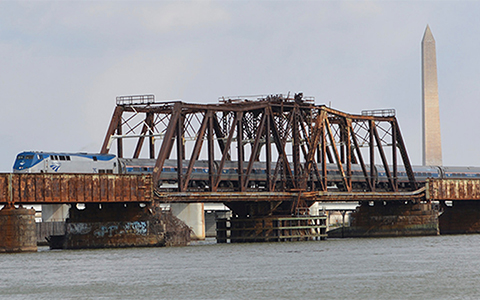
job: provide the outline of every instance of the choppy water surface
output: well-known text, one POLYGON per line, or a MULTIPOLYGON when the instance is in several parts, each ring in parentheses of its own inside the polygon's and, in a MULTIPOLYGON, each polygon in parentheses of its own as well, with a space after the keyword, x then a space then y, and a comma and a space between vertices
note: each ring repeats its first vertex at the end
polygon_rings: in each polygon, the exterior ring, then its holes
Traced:
POLYGON ((148 248, 52 251, 42 247, 38 253, 10 254, 0 254, 0 299, 9 299, 300 299, 480 299, 480 235, 458 235, 429 237, 358 239, 334 239, 313 242, 238 244, 218 244, 205 242, 193 246, 174 248, 148 248))

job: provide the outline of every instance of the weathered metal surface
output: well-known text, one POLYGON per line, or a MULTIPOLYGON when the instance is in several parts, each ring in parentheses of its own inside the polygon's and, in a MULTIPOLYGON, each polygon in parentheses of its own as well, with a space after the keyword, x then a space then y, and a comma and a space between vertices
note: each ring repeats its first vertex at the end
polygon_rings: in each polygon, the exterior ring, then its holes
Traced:
POLYGON ((154 197, 156 201, 168 203, 173 202, 220 202, 224 203, 233 202, 252 202, 275 201, 294 201, 299 198, 306 201, 349 201, 353 202, 364 201, 400 201, 405 200, 420 199, 425 197, 425 189, 424 187, 412 192, 322 192, 162 192, 155 192, 154 197))
POLYGON ((29 174, 5 173, 0 175, 0 204, 20 204, 83 203, 128 202, 150 202, 153 198, 152 181, 150 175, 124 175, 102 174, 29 174))
MULTIPOLYGON (((187 192, 191 186, 198 186, 192 175, 193 167, 202 152, 208 154, 208 178, 202 183, 211 192, 218 192, 224 184, 237 192, 246 192, 251 185, 260 184, 265 192, 287 192, 292 189, 308 191, 327 191, 327 186, 337 185, 338 189, 347 192, 364 190, 375 193, 375 157, 380 157, 387 179, 386 187, 379 187, 395 193, 402 189, 409 192, 418 188, 396 118, 393 114, 354 115, 319 105, 301 93, 293 95, 273 95, 250 98, 222 98, 221 104, 191 104, 178 101, 170 102, 155 102, 153 96, 121 96, 113 115, 100 153, 109 153, 112 140, 117 138, 117 155, 121 158, 124 154, 122 141, 131 138, 137 141, 133 157, 138 158, 147 136, 150 140, 148 156, 157 158, 153 173, 153 180, 156 187, 166 160, 175 157, 177 164, 176 172, 177 192, 187 192), (397 150, 400 154, 409 182, 399 187, 397 150), (234 179, 222 175, 230 171, 225 169, 225 161, 238 161, 234 179), (337 165, 341 182, 334 182, 333 176, 326 169, 327 163, 337 165), (267 176, 259 180, 257 170, 253 167, 255 163, 263 163, 267 176), (352 165, 360 165, 362 173, 353 185, 352 178, 352 165), (163 137, 159 150, 155 151, 154 132, 163 137), (184 160, 189 162, 187 168, 181 166, 184 160), (361 151, 361 147, 367 147, 371 151, 361 151), (214 153, 222 154, 216 161, 214 153)), ((301 207, 305 204, 300 201, 296 205, 301 207)))
POLYGON ((427 199, 432 200, 480 200, 480 179, 428 179, 426 186, 426 195, 427 199))

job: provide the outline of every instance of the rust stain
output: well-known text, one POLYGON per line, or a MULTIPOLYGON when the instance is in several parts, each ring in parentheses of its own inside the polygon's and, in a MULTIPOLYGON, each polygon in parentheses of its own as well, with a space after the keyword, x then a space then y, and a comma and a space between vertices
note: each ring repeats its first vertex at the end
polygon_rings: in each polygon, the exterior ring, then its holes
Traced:
POLYGON ((480 200, 480 179, 428 179, 426 187, 427 189, 427 200, 480 200))
POLYGON ((101 174, 25 174, 5 173, 0 175, 0 204, 14 203, 18 204, 69 203, 93 203, 116 202, 151 202, 153 198, 152 182, 151 175, 146 174, 142 175, 123 175, 101 174), (11 189, 12 196, 9 196, 9 189, 11 189))

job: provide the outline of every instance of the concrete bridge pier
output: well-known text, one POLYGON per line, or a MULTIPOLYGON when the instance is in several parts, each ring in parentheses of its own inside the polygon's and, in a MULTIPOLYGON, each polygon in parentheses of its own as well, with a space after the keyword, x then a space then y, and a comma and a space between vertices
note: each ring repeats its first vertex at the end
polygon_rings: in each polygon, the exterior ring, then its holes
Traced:
POLYGON ((440 201, 440 207, 443 212, 439 218, 440 234, 459 234, 480 233, 480 202, 475 200, 453 200, 455 201, 450 201, 451 205, 447 205, 444 201, 440 201))
POLYGON ((36 226, 35 221, 35 209, 27 209, 22 207, 16 208, 11 205, 6 205, 0 212, 0 252, 37 252, 36 226))
POLYGON ((204 203, 173 203, 169 205, 173 215, 183 221, 186 225, 190 227, 191 231, 191 238, 195 240, 205 240, 205 226, 204 203))
POLYGON ((383 237, 406 236, 416 236, 439 235, 438 210, 435 205, 428 202, 423 202, 407 201, 403 202, 371 201, 363 201, 356 211, 351 214, 351 227, 347 227, 342 230, 330 231, 328 237, 383 237))

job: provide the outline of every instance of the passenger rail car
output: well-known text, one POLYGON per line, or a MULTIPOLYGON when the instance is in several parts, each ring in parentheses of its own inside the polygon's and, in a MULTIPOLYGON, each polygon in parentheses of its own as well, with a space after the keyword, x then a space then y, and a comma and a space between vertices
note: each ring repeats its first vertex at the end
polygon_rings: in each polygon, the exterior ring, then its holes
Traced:
MULTIPOLYGON (((102 173, 125 174, 139 174, 152 173, 156 162, 156 159, 131 159, 119 158, 111 154, 60 153, 31 151, 18 154, 13 167, 13 172, 26 173, 102 173)), ((428 178, 480 178, 480 168, 475 167, 412 166, 417 183, 422 186, 428 178)), ((209 172, 208 161, 199 160, 194 163, 189 183, 191 188, 204 189, 209 183, 209 172)), ((222 170, 219 187, 228 189, 238 187, 238 161, 226 161, 222 170)), ((266 188, 267 175, 265 162, 255 162, 250 175, 249 187, 261 190, 266 188)), ((160 179, 159 186, 177 185, 177 160, 165 160, 160 179)), ((352 165, 352 184, 354 190, 362 191, 366 190, 365 178, 360 165, 352 165)), ((374 172, 374 180, 376 189, 385 191, 388 187, 388 178, 383 165, 376 165, 374 172)), ((336 164, 327 164, 327 174, 329 186, 342 188, 342 177, 336 164)), ((399 166, 397 170, 397 181, 400 188, 409 188, 409 181, 404 166, 399 166)), ((188 160, 183 162, 182 169, 185 174, 189 164, 188 160)), ((214 174, 217 173, 219 162, 215 161, 214 166, 214 174)), ((272 174, 275 169, 275 163, 272 163, 272 174)), ((317 168, 321 170, 320 163, 317 168)))

